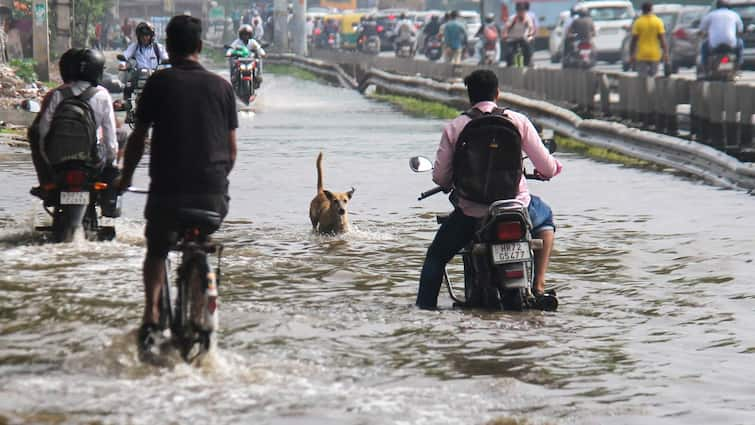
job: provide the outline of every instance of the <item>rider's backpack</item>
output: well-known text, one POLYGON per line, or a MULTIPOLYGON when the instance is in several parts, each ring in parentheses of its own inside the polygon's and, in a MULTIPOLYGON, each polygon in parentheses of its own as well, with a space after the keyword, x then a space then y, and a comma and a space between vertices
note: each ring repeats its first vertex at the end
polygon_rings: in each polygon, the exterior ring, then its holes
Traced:
POLYGON ((89 100, 97 93, 97 87, 90 87, 76 97, 70 86, 60 91, 64 99, 57 106, 54 112, 50 127, 44 141, 44 148, 47 159, 52 166, 58 165, 68 161, 82 161, 88 165, 99 165, 103 159, 97 145, 97 126, 92 108, 89 104, 89 100))
POLYGON ((516 126, 506 115, 504 109, 495 108, 489 114, 474 108, 463 113, 472 119, 464 128, 458 138, 453 159, 453 181, 456 192, 461 197, 478 203, 489 204, 497 200, 516 198, 522 174, 522 147, 521 136, 516 126))
POLYGON ((486 25, 484 29, 483 34, 486 40, 489 41, 496 41, 498 38, 498 32, 496 28, 492 25, 486 25))

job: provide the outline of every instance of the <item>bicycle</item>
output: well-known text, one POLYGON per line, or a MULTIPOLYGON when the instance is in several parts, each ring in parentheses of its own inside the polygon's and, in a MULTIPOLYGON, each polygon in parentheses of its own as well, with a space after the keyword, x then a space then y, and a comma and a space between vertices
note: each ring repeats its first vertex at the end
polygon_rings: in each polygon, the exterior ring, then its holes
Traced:
MULTIPOLYGON (((158 327, 162 333, 169 329, 173 346, 177 348, 185 361, 191 363, 201 355, 207 353, 217 345, 218 313, 218 288, 220 284, 223 245, 211 241, 210 234, 219 228, 223 217, 214 211, 196 209, 182 208, 177 210, 176 218, 178 226, 177 238, 170 248, 170 252, 181 252, 181 262, 178 266, 176 284, 177 293, 174 307, 171 302, 170 277, 170 257, 166 258, 164 282, 160 294, 158 327), (217 253, 217 265, 213 272, 209 262, 209 255, 217 253)), ((128 188, 130 192, 146 194, 146 189, 128 188)))
POLYGON ((166 273, 159 303, 160 309, 159 326, 162 331, 170 328, 173 345, 177 348, 185 361, 191 362, 201 355, 211 350, 217 344, 218 314, 218 287, 220 283, 222 254, 223 246, 212 241, 209 235, 220 227, 222 218, 217 212, 195 209, 179 209, 177 216, 179 226, 178 239, 170 249, 181 253, 181 262, 177 269, 176 286, 177 290, 175 306, 171 306, 169 271, 170 267, 170 259, 166 259, 166 273), (209 263, 209 254, 218 254, 217 264, 214 272, 209 263))

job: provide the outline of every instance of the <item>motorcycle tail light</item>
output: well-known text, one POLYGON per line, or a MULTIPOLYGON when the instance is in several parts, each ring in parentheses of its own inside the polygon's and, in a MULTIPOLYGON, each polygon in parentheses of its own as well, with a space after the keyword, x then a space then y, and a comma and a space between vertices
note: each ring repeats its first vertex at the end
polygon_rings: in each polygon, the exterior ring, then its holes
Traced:
POLYGON ((729 59, 728 55, 724 55, 726 56, 723 56, 720 62, 721 64, 725 64, 729 63, 729 59))
POLYGON ((94 190, 99 191, 105 190, 108 188, 108 184, 103 182, 95 182, 93 186, 94 190))
POLYGON ((65 177, 65 183, 69 186, 82 186, 86 181, 86 175, 83 171, 79 170, 70 170, 65 173, 64 179, 65 177))
POLYGON ((578 49, 583 50, 588 50, 592 48, 591 44, 587 42, 583 42, 578 45, 578 49))
POLYGON ((520 268, 518 269, 507 270, 504 272, 504 276, 509 279, 514 279, 523 278, 524 276, 524 270, 520 268))
POLYGON ((384 27, 380 25, 378 25, 377 28, 377 32, 380 33, 384 31, 384 27))
POLYGON ((507 241, 520 240, 524 235, 523 227, 520 222, 513 221, 515 222, 502 222, 497 224, 496 229, 496 235, 499 240, 503 241, 507 241))

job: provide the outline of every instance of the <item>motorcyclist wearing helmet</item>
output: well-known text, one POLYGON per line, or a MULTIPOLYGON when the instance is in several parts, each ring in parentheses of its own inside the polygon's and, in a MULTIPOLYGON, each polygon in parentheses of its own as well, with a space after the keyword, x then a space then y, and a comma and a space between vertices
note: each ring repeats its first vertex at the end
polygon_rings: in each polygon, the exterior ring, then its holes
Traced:
POLYGON ((137 26, 135 30, 137 41, 128 46, 123 54, 126 58, 135 60, 137 68, 155 70, 161 62, 168 61, 168 55, 166 49, 155 40, 155 31, 153 26, 147 22, 140 22, 137 26))
POLYGON ((484 23, 480 27, 475 36, 479 39, 478 48, 481 64, 484 60, 486 47, 492 47, 496 50, 495 57, 497 62, 500 55, 500 40, 502 32, 502 28, 495 22, 495 14, 491 13, 487 13, 484 18, 484 23))
POLYGON ((564 32, 565 36, 563 45, 562 58, 566 58, 573 50, 574 43, 577 41, 591 42, 596 33, 595 27, 589 11, 586 7, 580 6, 575 6, 572 10, 573 15, 571 20, 565 28, 564 32))
POLYGON ((416 47, 416 29, 414 24, 412 20, 408 18, 406 14, 402 12, 399 16, 399 19, 396 25, 396 37, 395 42, 398 43, 407 42, 411 43, 412 51, 414 51, 416 47))
MULTIPOLYGON (((103 169, 107 169, 108 181, 112 180, 117 173, 117 165, 116 161, 118 148, 116 133, 115 115, 112 105, 113 101, 108 91, 100 85, 105 65, 105 57, 99 50, 74 48, 68 50, 61 56, 59 64, 64 84, 54 89, 43 102, 42 107, 30 130, 30 143, 32 150, 32 159, 36 168, 41 186, 52 182, 54 175, 45 156, 45 139, 50 128, 56 108, 63 101, 66 94, 75 96, 79 96, 91 87, 96 87, 96 93, 87 100, 94 114, 94 120, 97 126, 98 146, 101 156, 105 162, 101 164, 92 164, 103 169)), ((32 193, 44 199, 44 195, 39 188, 34 188, 32 193)))
POLYGON ((520 48, 524 57, 524 65, 529 67, 532 54, 532 50, 530 44, 534 38, 534 24, 531 17, 528 12, 529 6, 528 2, 518 2, 516 5, 516 14, 512 16, 504 27, 504 32, 503 37, 506 42, 506 59, 509 66, 513 65, 513 59, 516 48, 520 48))
POLYGON ((373 16, 369 15, 364 16, 360 17, 360 23, 357 29, 358 39, 357 37, 358 42, 357 47, 360 51, 364 49, 364 45, 369 37, 376 36, 378 35, 377 28, 377 23, 373 16))
MULTIPOLYGON (((244 23, 239 29, 238 34, 239 38, 233 41, 226 52, 226 56, 230 58, 234 50, 245 47, 256 55, 259 60, 258 65, 258 70, 254 86, 259 87, 262 81, 262 58, 266 57, 266 53, 260 44, 253 38, 254 30, 252 26, 244 23)), ((234 61, 232 57, 229 61, 231 81, 235 78, 234 65, 234 61)))
POLYGON ((701 44, 701 54, 700 58, 702 67, 707 73, 707 60, 711 50, 728 47, 736 52, 738 66, 742 66, 744 45, 741 37, 744 29, 741 17, 735 12, 729 8, 728 0, 717 0, 716 5, 716 9, 708 13, 702 20, 700 24, 700 32, 702 36, 707 36, 701 44))

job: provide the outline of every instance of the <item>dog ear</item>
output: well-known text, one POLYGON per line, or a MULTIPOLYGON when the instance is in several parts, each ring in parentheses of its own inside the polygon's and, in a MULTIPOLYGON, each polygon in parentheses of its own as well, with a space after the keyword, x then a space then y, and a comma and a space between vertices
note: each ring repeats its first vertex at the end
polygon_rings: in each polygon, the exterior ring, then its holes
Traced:
POLYGON ((333 193, 328 190, 323 190, 324 193, 328 199, 328 200, 332 201, 334 198, 334 197, 333 193))
POLYGON ((355 188, 352 187, 350 191, 347 192, 347 195, 350 200, 352 198, 355 191, 355 188))

